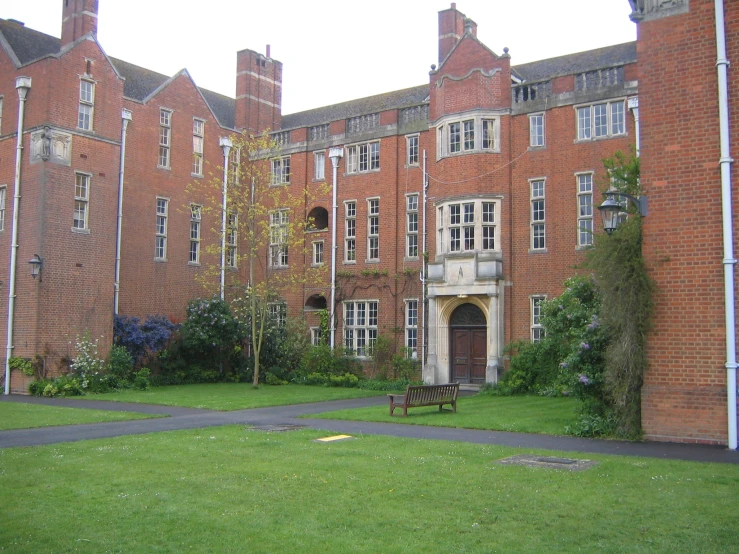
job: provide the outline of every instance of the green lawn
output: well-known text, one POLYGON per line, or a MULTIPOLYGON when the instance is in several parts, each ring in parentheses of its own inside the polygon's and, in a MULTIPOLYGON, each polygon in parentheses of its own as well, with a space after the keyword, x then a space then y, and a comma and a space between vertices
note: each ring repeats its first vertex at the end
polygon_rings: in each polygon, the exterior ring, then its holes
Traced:
POLYGON ((128 412, 121 412, 48 406, 42 405, 11 402, 0 402, 0 430, 18 429, 53 426, 141 419, 165 416, 143 414, 128 412))
POLYGON ((178 553, 191 552, 329 553, 378 552, 658 552, 738 553, 736 515, 739 508, 739 465, 706 464, 598 455, 573 455, 597 461, 597 465, 581 472, 501 465, 495 461, 525 451, 506 447, 373 436, 326 444, 313 442, 323 434, 314 430, 268 433, 232 426, 33 447, 0 450, 1 550, 17 553, 62 552, 178 553))
POLYGON ((440 413, 437 407, 409 408, 407 417, 401 417, 402 411, 396 408, 394 417, 389 416, 389 409, 387 405, 366 408, 326 412, 309 416, 313 418, 386 422, 434 426, 562 435, 566 426, 574 423, 577 400, 570 398, 557 398, 530 396, 501 397, 497 396, 473 396, 458 398, 456 415, 448 406, 440 413))
POLYGON ((205 384, 153 387, 146 391, 126 390, 104 394, 86 395, 82 399, 128 402, 209 409, 225 411, 304 403, 382 395, 384 392, 345 388, 331 388, 300 385, 271 386, 263 385, 256 390, 249 383, 218 383, 205 384))

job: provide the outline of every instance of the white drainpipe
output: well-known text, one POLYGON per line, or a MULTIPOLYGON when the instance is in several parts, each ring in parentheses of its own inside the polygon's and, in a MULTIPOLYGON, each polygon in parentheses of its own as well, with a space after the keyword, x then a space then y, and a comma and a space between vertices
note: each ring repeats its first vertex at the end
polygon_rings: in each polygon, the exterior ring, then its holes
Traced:
POLYGON ((126 136, 128 124, 132 119, 132 115, 131 111, 123 108, 121 116, 122 120, 121 143, 119 169, 118 198, 118 213, 116 239, 115 281, 114 284, 114 315, 118 315, 119 309, 120 275, 122 229, 123 207, 124 175, 126 140, 126 136))
POLYGON ((336 278, 336 252, 338 247, 336 233, 337 221, 337 175, 339 162, 343 155, 343 149, 339 147, 329 149, 329 154, 332 164, 332 239, 331 272, 330 307, 330 348, 333 350, 335 346, 335 300, 336 278))
POLYGON ((427 196, 428 186, 427 163, 427 153, 425 149, 423 152, 423 196, 422 200, 423 204, 422 217, 422 258, 421 281, 422 289, 421 322, 422 335, 421 346, 421 375, 424 376, 426 353, 426 320, 425 316, 426 310, 426 274, 427 260, 426 256, 427 242, 427 196))
POLYGON ((233 144, 229 137, 220 137, 219 144, 223 150, 224 161, 222 191, 222 228, 220 278, 220 296, 221 300, 225 299, 225 279, 226 257, 227 210, 228 180, 229 157, 233 144))
POLYGON ((734 266, 737 262, 733 252, 732 197, 731 165, 733 161, 730 156, 730 131, 729 124, 727 70, 729 62, 726 58, 726 44, 723 0, 715 0, 715 22, 716 26, 718 86, 720 126, 720 159, 722 194, 723 229, 724 251, 725 311, 726 325, 726 351, 728 426, 728 444, 730 449, 737 450, 737 382, 735 302, 734 279, 734 266))
POLYGON ((632 113, 634 118, 635 124, 635 137, 636 157, 640 156, 640 130, 639 107, 638 96, 635 96, 628 98, 628 106, 632 113))
POLYGON ((18 239, 19 206, 20 202, 21 168, 23 145, 23 124, 26 98, 32 84, 31 77, 17 77, 16 86, 19 96, 19 104, 17 134, 16 163, 15 170, 13 216, 11 242, 11 251, 9 284, 7 334, 5 370, 5 380, 4 395, 10 395, 10 366, 9 361, 13 353, 13 330, 15 295, 16 269, 17 261, 18 239))

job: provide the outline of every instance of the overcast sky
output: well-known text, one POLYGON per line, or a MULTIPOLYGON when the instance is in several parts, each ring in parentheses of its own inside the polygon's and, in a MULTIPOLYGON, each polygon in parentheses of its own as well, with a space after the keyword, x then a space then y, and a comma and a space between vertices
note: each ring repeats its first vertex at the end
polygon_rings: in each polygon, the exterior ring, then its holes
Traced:
MULTIPOLYGON (((427 83, 430 65, 438 62, 438 11, 449 8, 450 2, 422 0, 373 0, 369 2, 347 2, 316 0, 212 0, 205 2, 190 0, 99 0, 98 39, 107 54, 169 76, 186 67, 198 86, 234 97, 236 51, 248 48, 265 54, 266 45, 271 44, 271 56, 283 63, 283 114, 290 113, 427 83)), ((629 20, 629 0, 459 0, 456 7, 478 24, 478 38, 498 55, 508 46, 513 65, 635 40, 637 26, 629 20)), ((11 18, 24 22, 29 28, 60 37, 62 0, 0 0, 0 18, 11 18)))

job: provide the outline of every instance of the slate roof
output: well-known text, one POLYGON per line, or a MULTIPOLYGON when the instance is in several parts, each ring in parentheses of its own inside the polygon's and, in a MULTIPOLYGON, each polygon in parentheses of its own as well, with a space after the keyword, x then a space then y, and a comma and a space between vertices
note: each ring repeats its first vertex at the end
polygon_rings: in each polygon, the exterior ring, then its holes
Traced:
POLYGON ((49 54, 56 54, 60 48, 60 39, 45 34, 25 27, 16 22, 4 19, 0 19, 0 30, 13 50, 19 61, 24 64, 49 54))
POLYGON ((605 67, 637 62, 636 41, 557 57, 519 65, 512 67, 512 71, 525 81, 531 82, 547 80, 559 76, 574 74, 605 67))

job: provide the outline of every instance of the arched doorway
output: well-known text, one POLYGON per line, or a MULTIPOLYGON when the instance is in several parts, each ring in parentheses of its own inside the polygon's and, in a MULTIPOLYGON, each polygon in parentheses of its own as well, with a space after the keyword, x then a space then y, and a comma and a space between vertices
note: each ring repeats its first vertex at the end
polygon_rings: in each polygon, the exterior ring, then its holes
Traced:
POLYGON ((479 384, 484 384, 486 380, 487 352, 487 324, 485 316, 481 309, 473 304, 467 303, 461 305, 455 309, 450 318, 450 346, 451 382, 479 384))

